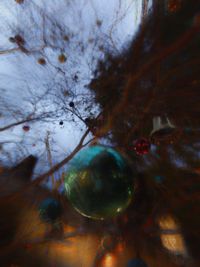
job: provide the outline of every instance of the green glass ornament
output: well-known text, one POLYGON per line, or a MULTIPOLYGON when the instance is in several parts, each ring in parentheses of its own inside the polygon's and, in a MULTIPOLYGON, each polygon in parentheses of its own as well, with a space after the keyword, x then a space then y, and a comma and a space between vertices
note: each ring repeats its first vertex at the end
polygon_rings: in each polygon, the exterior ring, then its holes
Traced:
POLYGON ((65 187, 68 198, 76 210, 84 216, 95 219, 102 219, 110 218, 117 215, 125 210, 131 202, 134 190, 133 181, 133 174, 127 160, 119 153, 113 149, 102 146, 91 146, 79 152, 70 162, 68 171, 65 177, 65 187))

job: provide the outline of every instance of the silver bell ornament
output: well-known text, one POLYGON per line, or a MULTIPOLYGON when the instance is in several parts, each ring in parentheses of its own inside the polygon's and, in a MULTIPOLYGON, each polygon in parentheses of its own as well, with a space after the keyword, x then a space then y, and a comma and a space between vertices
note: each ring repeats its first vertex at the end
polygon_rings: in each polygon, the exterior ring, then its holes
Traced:
POLYGON ((175 125, 173 125, 167 117, 165 117, 157 116, 153 118, 153 129, 151 132, 150 136, 152 141, 155 142, 165 141, 170 139, 173 136, 177 129, 176 129, 175 125))

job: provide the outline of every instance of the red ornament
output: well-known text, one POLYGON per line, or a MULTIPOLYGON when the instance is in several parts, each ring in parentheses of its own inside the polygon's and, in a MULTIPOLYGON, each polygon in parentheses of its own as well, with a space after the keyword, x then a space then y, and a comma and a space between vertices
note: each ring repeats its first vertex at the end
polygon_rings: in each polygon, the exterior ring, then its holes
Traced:
POLYGON ((134 144, 134 149, 136 153, 136 154, 140 155, 144 155, 148 153, 150 150, 151 144, 148 139, 142 138, 143 139, 138 139, 134 144))
POLYGON ((27 132, 31 129, 30 128, 28 125, 24 125, 23 128, 24 131, 27 132))
POLYGON ((177 12, 181 7, 181 0, 168 0, 168 11, 172 13, 177 12))

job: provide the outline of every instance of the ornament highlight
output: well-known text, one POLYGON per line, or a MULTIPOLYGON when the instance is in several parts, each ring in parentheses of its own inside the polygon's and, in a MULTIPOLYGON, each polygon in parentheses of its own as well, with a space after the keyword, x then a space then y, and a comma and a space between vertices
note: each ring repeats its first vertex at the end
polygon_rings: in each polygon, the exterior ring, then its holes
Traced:
POLYGON ((110 218, 119 214, 125 210, 132 200, 134 189, 132 179, 133 174, 127 161, 118 152, 113 149, 102 146, 92 146, 79 152, 70 162, 68 171, 65 178, 65 187, 68 199, 77 211, 84 216, 94 219, 102 219, 110 218))

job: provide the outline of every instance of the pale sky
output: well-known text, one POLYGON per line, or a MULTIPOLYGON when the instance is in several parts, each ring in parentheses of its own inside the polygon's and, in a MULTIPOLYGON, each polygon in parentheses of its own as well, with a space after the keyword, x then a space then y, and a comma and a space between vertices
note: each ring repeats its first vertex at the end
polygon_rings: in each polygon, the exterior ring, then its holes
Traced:
MULTIPOLYGON (((24 0, 24 4, 20 5, 13 0, 0 0, 0 22, 1 26, 0 37, 0 51, 8 50, 16 47, 16 44, 10 43, 9 38, 19 33, 24 36, 28 50, 35 51, 28 55, 18 51, 10 53, 0 53, 0 114, 0 127, 15 121, 34 110, 31 103, 41 99, 36 106, 38 112, 47 111, 56 109, 52 94, 60 92, 60 88, 70 86, 70 91, 75 94, 89 93, 84 87, 89 81, 92 76, 92 71, 95 67, 96 59, 103 54, 96 49, 101 45, 114 51, 120 51, 133 36, 137 29, 140 21, 141 7, 141 0, 47 0, 24 0), (67 56, 67 61, 63 64, 58 63, 58 56, 61 52, 67 56), (38 57, 44 57, 48 63, 44 66, 37 64, 38 57), (70 38, 68 43, 61 38, 64 30, 70 38), (78 72, 78 82, 73 82, 71 77, 78 72), (49 44, 41 52, 41 48, 44 44, 44 36, 49 44), (51 97, 43 96, 48 87, 51 97), (102 22, 101 26, 97 26, 97 21, 102 22), (86 47, 81 52, 81 44, 86 47)), ((85 128, 84 124, 75 118, 75 122, 64 122, 63 128, 59 124, 59 120, 70 120, 58 114, 58 118, 52 122, 30 123, 30 132, 24 132, 21 125, 0 133, 0 143, 5 141, 10 143, 3 146, 4 152, 0 157, 5 163, 9 164, 27 155, 32 154, 40 157, 40 165, 46 163, 46 153, 44 139, 48 131, 50 131, 50 142, 54 163, 61 159, 72 151, 78 142, 82 132, 85 128)), ((66 102, 73 100, 82 114, 84 106, 82 95, 75 99, 71 96, 66 102)), ((93 112, 98 111, 93 106, 93 112)))

